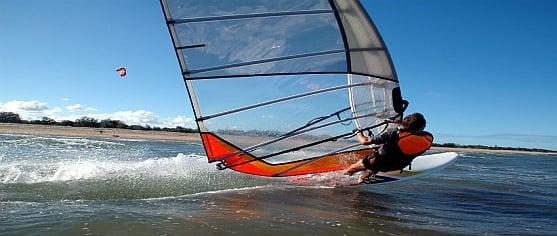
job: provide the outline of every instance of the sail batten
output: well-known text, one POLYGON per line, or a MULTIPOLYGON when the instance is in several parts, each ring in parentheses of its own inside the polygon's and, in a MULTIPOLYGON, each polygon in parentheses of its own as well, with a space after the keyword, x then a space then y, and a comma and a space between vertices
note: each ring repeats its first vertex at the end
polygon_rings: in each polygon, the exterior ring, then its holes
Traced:
MULTIPOLYGON (((343 119, 327 123, 312 127, 305 127, 302 129, 288 132, 274 139, 245 148, 234 153, 230 153, 224 156, 217 156, 213 157, 213 161, 221 161, 233 156, 251 152, 258 149, 285 139, 295 137, 314 130, 333 125, 357 119, 374 116, 378 114, 370 114, 353 117, 343 119)), ((348 149, 356 148, 360 144, 347 144, 347 146, 341 147, 326 154, 327 155, 332 155, 348 149)), ((327 141, 336 141, 335 138, 328 138, 327 141)), ((275 152, 277 153, 284 152, 285 150, 275 152)), ((349 134, 344 134, 341 136, 349 136, 349 134)), ((260 159, 264 159, 268 157, 260 157, 260 159)), ((299 149, 299 147, 296 147, 292 149, 299 149)))
POLYGON ((391 125, 383 121, 400 114, 393 109, 402 101, 397 78, 388 50, 367 12, 358 0, 244 0, 240 1, 202 0, 160 0, 166 22, 181 69, 202 141, 209 162, 218 162, 221 167, 249 174, 278 177, 340 170, 370 153, 369 149, 357 146, 351 132, 355 128, 367 129, 375 134, 381 133, 391 125))
POLYGON ((303 15, 322 14, 331 14, 334 12, 330 10, 308 10, 306 11, 279 12, 259 13, 255 14, 233 15, 228 15, 209 17, 201 17, 185 19, 186 18, 180 19, 175 19, 167 20, 167 24, 179 24, 201 22, 219 21, 226 20, 234 20, 243 19, 260 18, 269 17, 288 16, 303 15))
POLYGON ((272 62, 289 60, 293 59, 297 59, 316 56, 322 55, 326 55, 338 53, 343 53, 346 51, 343 49, 336 49, 338 50, 333 50, 317 52, 301 54, 285 56, 283 57, 269 58, 262 60, 252 61, 248 61, 240 63, 217 66, 210 68, 203 68, 192 70, 188 70, 188 74, 195 74, 199 73, 225 69, 240 67, 244 66, 262 64, 272 62))

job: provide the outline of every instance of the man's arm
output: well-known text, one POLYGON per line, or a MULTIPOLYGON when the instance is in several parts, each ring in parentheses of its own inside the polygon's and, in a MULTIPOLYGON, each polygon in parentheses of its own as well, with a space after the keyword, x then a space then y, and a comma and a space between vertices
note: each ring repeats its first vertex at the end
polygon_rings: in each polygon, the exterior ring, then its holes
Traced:
POLYGON ((360 130, 356 130, 355 133, 358 140, 361 145, 381 144, 385 143, 388 140, 391 133, 392 132, 385 132, 379 135, 370 137, 364 135, 362 131, 360 130))

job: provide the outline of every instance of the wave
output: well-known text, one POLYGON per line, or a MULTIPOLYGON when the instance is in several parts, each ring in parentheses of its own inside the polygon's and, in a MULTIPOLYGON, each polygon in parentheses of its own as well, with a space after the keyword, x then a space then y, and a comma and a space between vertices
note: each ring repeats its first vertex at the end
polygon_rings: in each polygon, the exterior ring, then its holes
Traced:
POLYGON ((0 195, 3 200, 22 201, 69 200, 141 199, 180 196, 204 192, 265 185, 270 183, 270 180, 253 176, 242 175, 229 171, 219 171, 212 165, 208 165, 204 156, 193 154, 178 154, 177 156, 169 158, 150 159, 138 161, 122 161, 106 160, 102 161, 88 160, 75 162, 65 161, 52 165, 0 165, 0 180, 4 193, 0 195))
POLYGON ((240 174, 229 170, 218 171, 213 164, 208 164, 206 156, 202 155, 204 149, 199 143, 175 142, 115 140, 91 138, 25 135, 0 135, 0 187, 0 198, 2 202, 13 201, 86 200, 117 199, 144 199, 164 197, 172 197, 205 192, 267 185, 276 180, 240 174))

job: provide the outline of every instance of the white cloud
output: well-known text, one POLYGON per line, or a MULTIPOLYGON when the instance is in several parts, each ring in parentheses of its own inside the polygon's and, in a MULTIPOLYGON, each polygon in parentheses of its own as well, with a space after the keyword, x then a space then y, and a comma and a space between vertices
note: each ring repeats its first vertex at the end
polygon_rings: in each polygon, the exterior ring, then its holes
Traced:
POLYGON ((43 111, 48 109, 48 107, 45 102, 40 102, 35 100, 33 101, 11 101, 4 103, 0 103, 0 108, 1 110, 14 112, 19 111, 25 111, 34 112, 43 111))
POLYGON ((193 118, 188 118, 183 116, 179 116, 171 118, 161 118, 153 112, 144 110, 139 110, 135 111, 120 111, 112 113, 98 113, 76 114, 75 113, 68 116, 53 118, 58 121, 65 120, 69 120, 73 121, 81 118, 85 116, 87 117, 94 118, 100 121, 108 119, 113 120, 118 120, 123 122, 128 125, 140 125, 144 126, 148 125, 152 127, 158 127, 162 128, 165 127, 169 128, 173 128, 178 126, 186 128, 196 128, 195 123, 193 118))
POLYGON ((57 119, 52 116, 57 116, 55 115, 64 111, 62 108, 58 107, 54 107, 54 108, 48 110, 44 112, 44 116, 47 116, 56 120, 57 119))
POLYGON ((78 110, 83 110, 83 106, 80 104, 74 104, 76 105, 71 105, 66 107, 66 109, 70 111, 71 112, 78 110))
POLYGON ((43 113, 48 112, 48 107, 46 103, 34 100, 32 101, 20 101, 14 100, 16 101, 11 101, 4 103, 0 103, 0 111, 7 112, 13 112, 19 114, 22 119, 36 119, 40 117, 44 116, 43 113))
POLYGON ((152 127, 161 127, 173 128, 178 126, 188 128, 196 128, 194 119, 183 116, 179 116, 167 118, 162 118, 150 111, 143 110, 129 111, 120 111, 112 113, 95 113, 96 109, 87 107, 81 104, 77 104, 66 106, 65 109, 60 107, 48 108, 47 103, 38 101, 10 101, 5 103, 0 103, 0 111, 7 112, 13 112, 19 114, 22 119, 27 120, 31 120, 40 119, 45 116, 53 119, 57 121, 69 120, 74 121, 85 116, 96 119, 100 121, 107 119, 115 120, 119 120, 129 125, 140 125, 144 126, 148 125, 152 127))
POLYGON ((140 125, 144 126, 148 125, 152 127, 161 127, 173 128, 178 126, 188 128, 192 128, 196 127, 195 123, 193 118, 189 118, 182 116, 173 117, 169 118, 161 118, 153 112, 144 110, 138 110, 136 111, 120 111, 108 114, 88 114, 79 116, 68 120, 75 120, 80 118, 84 116, 90 117, 100 120, 98 121, 107 119, 116 120, 122 121, 128 125, 140 125))
POLYGON ((172 128, 178 126, 186 128, 191 128, 195 127, 195 122, 193 118, 190 118, 182 116, 176 116, 178 117, 168 119, 163 123, 168 124, 166 127, 172 128))
POLYGON ((159 119, 160 118, 153 113, 153 112, 143 110, 140 110, 136 111, 120 111, 109 115, 108 118, 112 119, 113 120, 119 120, 123 121, 128 124, 132 124, 149 125, 158 124, 160 123, 159 119))
POLYGON ((84 111, 84 110, 89 111, 97 111, 97 109, 89 107, 86 107, 80 104, 75 104, 73 105, 67 106, 66 108, 69 112, 73 112, 84 111))
POLYGON ((260 116, 262 119, 274 119, 274 116, 272 115, 264 115, 260 116))

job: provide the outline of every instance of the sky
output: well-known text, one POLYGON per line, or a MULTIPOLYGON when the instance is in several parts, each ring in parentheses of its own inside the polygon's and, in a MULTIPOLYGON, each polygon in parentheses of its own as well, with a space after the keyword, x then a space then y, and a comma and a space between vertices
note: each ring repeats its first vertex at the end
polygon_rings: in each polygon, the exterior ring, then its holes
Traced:
MULTIPOLYGON (((425 114, 428 123, 427 130, 435 135, 434 143, 449 143, 506 147, 539 148, 557 150, 557 128, 550 118, 557 116, 554 103, 557 99, 557 44, 557 0, 362 0, 363 4, 378 28, 388 48, 395 66, 404 98, 411 102, 407 113, 418 112, 425 114)), ((26 120, 39 119, 44 116, 59 120, 74 120, 86 116, 101 120, 109 118, 131 124, 149 125, 155 127, 195 127, 192 110, 160 6, 157 0, 109 0, 87 1, 53 0, 1 0, 0 8, 0 111, 16 112, 26 120), (120 77, 114 68, 127 67, 127 77, 120 77)))

